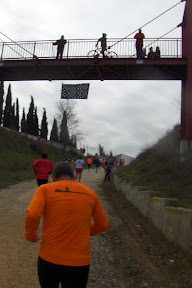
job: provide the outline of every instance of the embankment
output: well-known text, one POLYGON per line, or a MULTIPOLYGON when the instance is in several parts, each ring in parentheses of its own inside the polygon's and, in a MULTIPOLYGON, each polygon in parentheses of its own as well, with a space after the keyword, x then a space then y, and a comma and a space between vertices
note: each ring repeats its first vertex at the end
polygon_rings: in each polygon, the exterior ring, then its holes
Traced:
POLYGON ((192 253, 192 209, 186 209, 181 207, 177 207, 177 199, 171 198, 161 198, 159 192, 147 191, 146 187, 136 186, 131 186, 131 184, 125 180, 119 177, 115 173, 114 178, 114 183, 117 191, 122 192, 128 200, 135 207, 139 210, 141 214, 149 219, 156 226, 160 229, 167 238, 167 239, 176 244, 183 249, 188 252, 192 253))

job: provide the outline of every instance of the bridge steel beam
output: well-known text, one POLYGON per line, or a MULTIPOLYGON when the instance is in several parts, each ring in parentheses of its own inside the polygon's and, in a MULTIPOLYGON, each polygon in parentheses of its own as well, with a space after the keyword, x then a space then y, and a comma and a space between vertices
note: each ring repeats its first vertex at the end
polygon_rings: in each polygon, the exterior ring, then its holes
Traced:
POLYGON ((185 9, 182 25, 182 55, 183 59, 187 59, 187 71, 186 76, 182 81, 182 90, 181 111, 181 147, 180 145, 181 154, 184 154, 186 152, 192 151, 192 55, 191 51, 192 43, 192 0, 186 0, 186 4, 185 9))
POLYGON ((181 58, 142 59, 144 60, 119 58, 115 59, 93 59, 86 58, 82 59, 64 59, 60 60, 52 59, 30 60, 9 60, 0 62, 0 81, 19 81, 42 80, 181 80, 186 77, 186 60, 181 58))

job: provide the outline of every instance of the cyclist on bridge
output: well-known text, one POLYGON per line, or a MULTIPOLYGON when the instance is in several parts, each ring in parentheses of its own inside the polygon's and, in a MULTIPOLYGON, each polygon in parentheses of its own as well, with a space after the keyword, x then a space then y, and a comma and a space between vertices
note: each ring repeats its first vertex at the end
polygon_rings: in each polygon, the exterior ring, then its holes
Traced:
POLYGON ((103 59, 105 56, 105 52, 107 49, 107 37, 106 39, 107 34, 105 33, 103 33, 101 38, 99 38, 96 44, 97 47, 98 45, 98 43, 101 42, 101 47, 102 51, 101 51, 103 55, 103 59))
POLYGON ((60 39, 53 43, 53 45, 57 45, 57 54, 56 58, 57 60, 60 56, 60 59, 62 59, 64 48, 64 47, 67 42, 67 41, 68 40, 64 39, 64 35, 62 35, 60 39))

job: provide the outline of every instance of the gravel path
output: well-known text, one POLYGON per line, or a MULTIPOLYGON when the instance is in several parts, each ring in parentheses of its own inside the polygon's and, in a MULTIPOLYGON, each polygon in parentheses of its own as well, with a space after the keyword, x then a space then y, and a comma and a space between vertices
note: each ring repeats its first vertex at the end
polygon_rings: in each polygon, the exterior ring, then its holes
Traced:
MULTIPOLYGON (((159 288, 192 288, 192 256, 188 255, 168 242, 157 229, 134 209, 121 194, 117 193, 112 183, 103 182, 105 172, 101 168, 97 174, 93 169, 89 171, 83 170, 82 182, 96 192, 100 199, 108 217, 110 224, 110 229, 109 231, 91 239, 91 250, 92 260, 89 278, 88 288, 159 288)), ((25 241, 24 234, 24 222, 25 212, 34 192, 37 187, 36 180, 22 182, 0 191, 0 253, 1 257, 0 266, 0 288, 4 287, 8 288, 12 287, 17 288, 38 288, 39 286, 37 277, 36 264, 39 247, 39 243, 32 243, 25 241)))

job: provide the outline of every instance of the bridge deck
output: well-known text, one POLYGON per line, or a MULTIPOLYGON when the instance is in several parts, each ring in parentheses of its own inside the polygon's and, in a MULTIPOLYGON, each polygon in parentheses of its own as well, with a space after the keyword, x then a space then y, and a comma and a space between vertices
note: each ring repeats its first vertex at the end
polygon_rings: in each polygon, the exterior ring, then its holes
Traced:
POLYGON ((147 59, 139 60, 135 58, 128 59, 122 58, 112 58, 114 59, 100 58, 96 59, 92 58, 80 58, 76 59, 49 59, 13 60, 0 61, 0 81, 12 81, 35 80, 110 80, 180 80, 185 79, 187 68, 187 60, 183 58, 173 58, 147 59))

